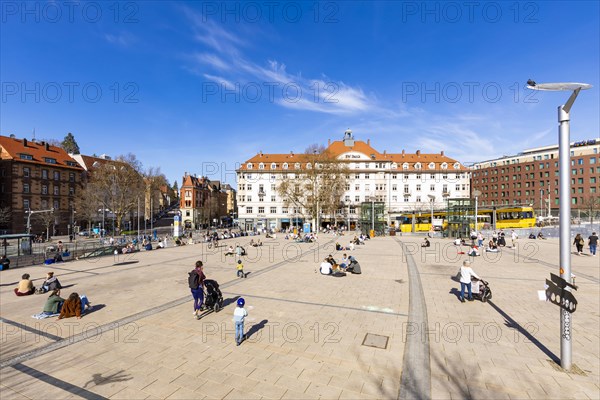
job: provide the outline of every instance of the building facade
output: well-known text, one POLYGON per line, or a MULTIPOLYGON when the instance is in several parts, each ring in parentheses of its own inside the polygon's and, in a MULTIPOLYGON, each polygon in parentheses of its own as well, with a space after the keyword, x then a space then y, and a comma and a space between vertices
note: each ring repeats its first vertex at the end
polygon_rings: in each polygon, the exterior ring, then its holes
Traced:
MULTIPOLYGON (((484 206, 532 205, 539 215, 546 216, 550 213, 556 217, 559 207, 559 165, 558 158, 559 150, 558 145, 553 145, 525 150, 521 153, 513 156, 507 156, 474 164, 471 168, 472 176, 471 189, 480 191, 479 204, 484 206)), ((572 209, 579 213, 588 208, 591 202, 598 201, 600 189, 600 139, 594 139, 571 143, 570 154, 571 195, 570 200, 572 209)))
POLYGON ((226 190, 223 190, 219 181, 211 181, 205 177, 198 177, 195 175, 191 175, 186 172, 183 177, 180 192, 180 208, 183 227, 186 229, 197 229, 206 228, 210 226, 219 226, 223 224, 223 220, 229 216, 228 211, 228 195, 226 190))
MULTIPOLYGON (((443 151, 437 154, 425 154, 417 151, 413 155, 405 152, 395 154, 377 151, 367 142, 355 140, 349 129, 340 141, 329 141, 326 152, 347 166, 347 181, 345 193, 340 197, 340 207, 336 215, 321 215, 318 226, 346 225, 352 230, 358 221, 361 205, 366 202, 380 202, 384 204, 384 214, 388 225, 394 225, 396 218, 409 212, 428 213, 432 209, 444 210, 446 199, 468 197, 470 192, 468 170, 457 161, 445 155, 443 151)), ((278 194, 278 186, 284 180, 299 177, 311 167, 309 154, 265 154, 261 152, 243 163, 237 171, 239 224, 242 229, 283 229, 311 222, 306 210, 291 205, 278 194)))
POLYGON ((12 233, 25 233, 30 223, 30 232, 36 234, 45 234, 48 229, 50 235, 67 235, 73 231, 74 217, 74 201, 81 184, 83 168, 61 148, 44 142, 0 136, 0 207, 8 208, 11 217, 0 229, 12 233))

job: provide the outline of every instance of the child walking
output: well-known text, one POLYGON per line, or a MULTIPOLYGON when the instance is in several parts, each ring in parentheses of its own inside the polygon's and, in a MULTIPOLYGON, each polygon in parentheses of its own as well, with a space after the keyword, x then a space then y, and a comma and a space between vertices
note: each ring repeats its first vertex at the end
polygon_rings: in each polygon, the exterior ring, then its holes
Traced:
POLYGON ((243 271, 243 264, 241 260, 238 260, 237 263, 237 276, 241 278, 245 278, 245 275, 243 271))
POLYGON ((242 298, 237 299, 237 307, 234 311, 234 318, 233 318, 235 325, 235 337, 237 346, 239 346, 245 337, 244 332, 244 319, 248 314, 244 307, 246 301, 242 298))

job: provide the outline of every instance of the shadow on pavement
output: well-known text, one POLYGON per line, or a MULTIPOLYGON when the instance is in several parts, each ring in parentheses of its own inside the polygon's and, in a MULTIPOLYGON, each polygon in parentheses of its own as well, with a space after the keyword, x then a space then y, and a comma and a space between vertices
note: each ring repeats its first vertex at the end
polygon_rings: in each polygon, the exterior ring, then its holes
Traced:
POLYGON ((102 374, 93 374, 91 379, 82 387, 85 388, 90 384, 99 385, 111 384, 111 383, 127 381, 133 378, 129 375, 125 374, 125 370, 121 370, 117 372, 103 377, 102 374))
POLYGON ((269 321, 265 319, 261 321, 261 322, 250 327, 246 334, 246 338, 250 338, 253 335, 257 333, 262 329, 265 327, 268 322, 269 321))
POLYGON ((503 310, 490 300, 488 300, 488 304, 494 309, 503 317, 505 318, 505 325, 510 328, 516 329, 523 335, 532 343, 537 347, 553 361, 560 365, 560 359, 551 351, 531 334, 528 330, 524 328, 507 314, 503 310))

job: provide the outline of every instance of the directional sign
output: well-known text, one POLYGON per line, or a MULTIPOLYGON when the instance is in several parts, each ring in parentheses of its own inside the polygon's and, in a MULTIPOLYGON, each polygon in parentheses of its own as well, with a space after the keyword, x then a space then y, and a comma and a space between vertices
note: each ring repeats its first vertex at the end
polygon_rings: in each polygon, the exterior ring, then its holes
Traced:
POLYGON ((575 312, 577 307, 577 301, 572 292, 566 288, 577 290, 577 286, 569 283, 564 279, 554 274, 551 274, 551 280, 546 280, 547 289, 546 290, 546 296, 547 300, 571 313, 575 312))

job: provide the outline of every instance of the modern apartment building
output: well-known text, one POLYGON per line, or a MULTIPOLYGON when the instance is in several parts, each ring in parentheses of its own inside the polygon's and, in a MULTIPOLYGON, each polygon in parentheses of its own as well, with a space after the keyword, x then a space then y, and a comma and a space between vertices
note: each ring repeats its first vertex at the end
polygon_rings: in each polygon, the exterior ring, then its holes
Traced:
MULTIPOLYGON (((323 215, 319 222, 320 226, 333 225, 337 219, 339 225, 349 225, 352 229, 358 220, 361 204, 372 201, 384 204, 384 214, 388 224, 393 224, 396 218, 405 213, 415 212, 428 213, 431 208, 444 210, 447 198, 459 198, 468 197, 470 192, 468 170, 459 162, 445 155, 443 151, 436 154, 424 154, 418 150, 412 154, 404 152, 394 153, 381 152, 372 147, 369 140, 365 142, 354 139, 352 132, 348 130, 341 141, 329 141, 326 151, 340 161, 346 164, 348 172, 346 190, 340 199, 339 219, 329 215, 323 215)), ((306 210, 288 204, 278 193, 278 185, 285 179, 300 177, 310 168, 310 155, 291 152, 286 154, 264 154, 260 152, 244 162, 237 171, 239 224, 244 229, 279 229, 311 222, 306 210)))
MULTIPOLYGON (((532 205, 539 215, 548 215, 549 210, 556 216, 559 208, 559 180, 558 145, 552 145, 525 150, 519 154, 481 162, 471 166, 472 174, 471 189, 480 191, 479 202, 480 206, 501 206, 518 204, 525 205, 532 205)), ((569 200, 573 210, 581 210, 586 208, 591 200, 598 198, 600 191, 600 138, 571 143, 570 154, 571 174, 571 196, 569 200)))
POLYGON ((76 193, 80 188, 83 168, 61 148, 43 142, 4 136, 0 136, 0 207, 9 209, 10 219, 0 229, 12 233, 26 233, 29 219, 31 233, 38 234, 45 233, 48 226, 51 235, 66 235, 72 232, 74 213, 74 202, 76 193))

